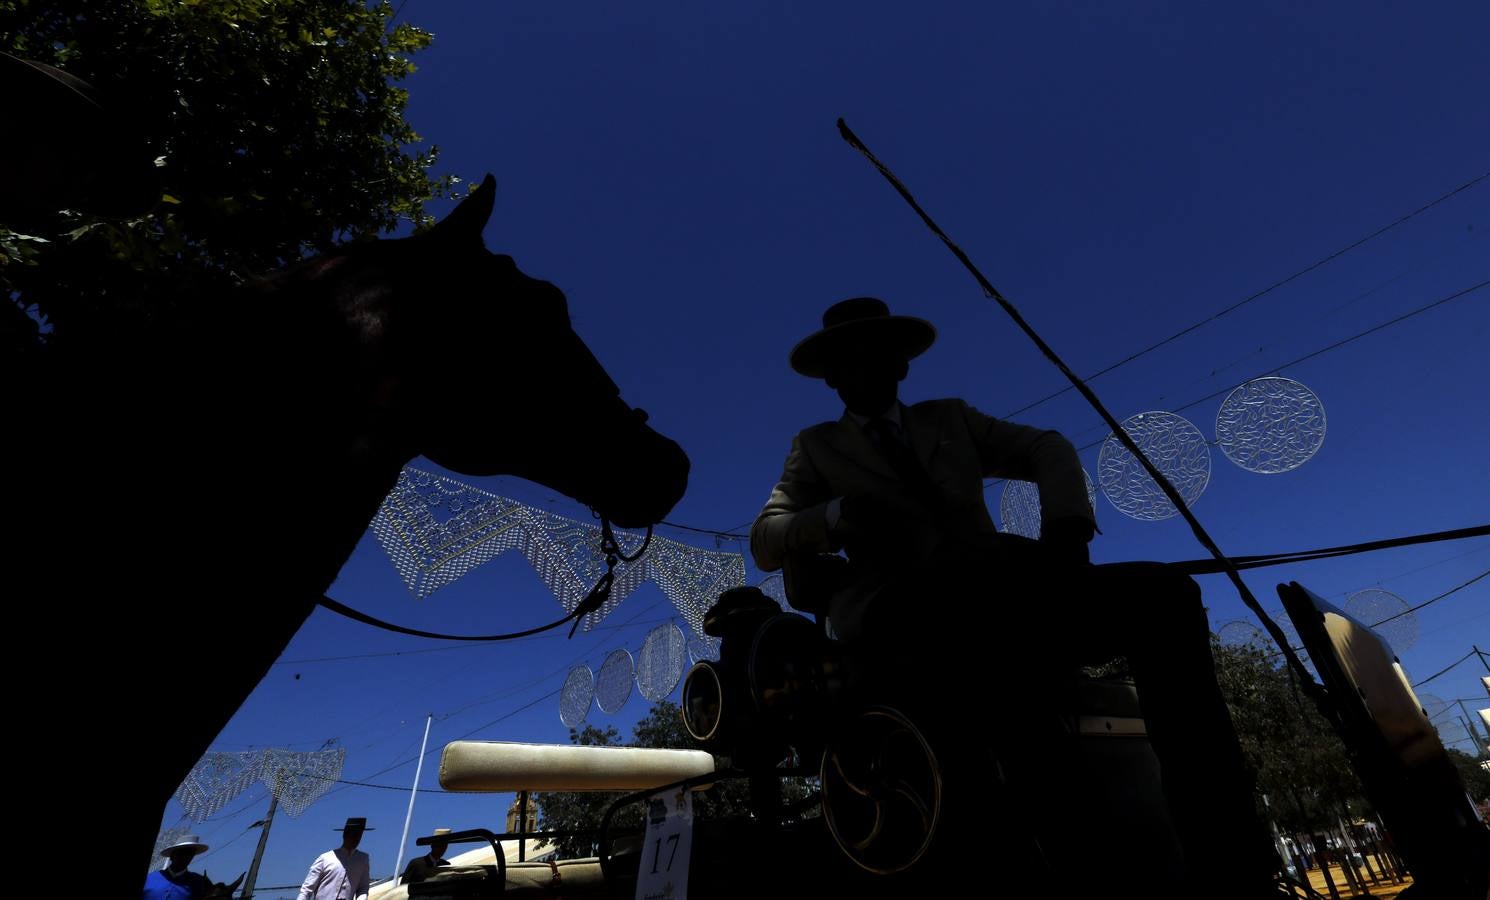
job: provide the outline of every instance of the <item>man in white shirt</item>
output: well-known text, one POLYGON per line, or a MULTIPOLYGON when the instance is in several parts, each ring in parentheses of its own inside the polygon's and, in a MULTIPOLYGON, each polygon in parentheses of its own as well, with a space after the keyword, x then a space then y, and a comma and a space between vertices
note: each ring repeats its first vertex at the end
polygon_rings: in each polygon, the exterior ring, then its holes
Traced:
POLYGON ((368 830, 365 817, 349 817, 343 828, 335 829, 344 833, 341 847, 322 854, 314 861, 300 889, 298 900, 366 900, 370 889, 370 856, 356 849, 364 832, 368 830))

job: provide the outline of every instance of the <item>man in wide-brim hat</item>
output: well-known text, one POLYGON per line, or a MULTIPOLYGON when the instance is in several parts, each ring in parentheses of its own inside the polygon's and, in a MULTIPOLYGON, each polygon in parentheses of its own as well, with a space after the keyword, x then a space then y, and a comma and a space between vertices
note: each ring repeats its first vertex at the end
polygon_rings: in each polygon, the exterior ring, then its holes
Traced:
MULTIPOLYGON (((1087 553, 1096 525, 1081 464, 1071 443, 1059 433, 994 419, 953 398, 903 405, 897 395, 911 361, 933 345, 936 330, 924 319, 894 314, 880 298, 860 297, 836 303, 823 314, 823 327, 796 344, 789 357, 792 369, 835 390, 846 408, 841 419, 809 427, 795 436, 780 479, 751 529, 751 553, 762 571, 786 568, 786 590, 816 584, 818 596, 791 597, 794 606, 824 610, 833 629, 858 658, 896 672, 895 682, 921 677, 921 697, 944 693, 948 682, 1024 684, 1068 677, 1075 666, 1129 658, 1193 882, 1212 897, 1256 897, 1271 893, 1277 857, 1253 809, 1250 778, 1215 677, 1206 614, 1196 582, 1159 564, 1131 563, 1092 567, 1087 553), (996 531, 983 491, 989 478, 1022 479, 1038 486, 1042 525, 1038 541, 996 531), (794 577, 793 569, 811 571, 819 554, 844 550, 850 561, 848 577, 794 577), (1018 634, 1005 653, 987 653, 988 640, 998 634, 1018 634)), ((1019 689, 1003 694, 1002 722, 1032 721, 1047 710, 1018 708, 1039 694, 1019 689)))
POLYGON ((449 845, 448 837, 452 830, 448 828, 437 828, 428 839, 429 853, 410 860, 401 877, 400 884, 411 884, 424 881, 434 869, 451 865, 444 857, 449 845))
POLYGON ((164 868, 150 872, 145 881, 143 896, 146 900, 195 900, 200 897, 210 888, 211 884, 205 876, 188 870, 191 861, 198 855, 208 850, 208 846, 200 842, 197 835, 187 835, 175 843, 160 850, 160 855, 166 857, 168 862, 164 868))
POLYGON ((298 900, 365 900, 370 889, 370 859, 367 853, 357 849, 364 831, 375 830, 367 827, 365 817, 349 817, 343 827, 332 829, 343 834, 342 846, 319 855, 310 868, 298 894, 298 900))
MULTIPOLYGON (((898 401, 899 382, 907 376, 910 361, 932 347, 937 332, 925 319, 891 314, 884 300, 861 296, 832 305, 823 315, 823 327, 798 343, 789 356, 791 368, 836 390, 846 407, 842 418, 806 429, 795 438, 781 480, 751 530, 751 549, 756 562, 765 570, 778 570, 792 553, 846 551, 863 575, 886 576, 946 551, 949 544, 998 534, 983 498, 983 480, 989 476, 1023 478, 1039 485, 1048 542, 1059 542, 1068 557, 1082 559, 1095 526, 1081 467, 1071 444, 1058 433, 1004 422, 979 413, 960 400, 931 400, 907 406, 898 401)), ((833 610, 831 619, 841 635, 853 634, 859 624, 854 607, 833 610)))

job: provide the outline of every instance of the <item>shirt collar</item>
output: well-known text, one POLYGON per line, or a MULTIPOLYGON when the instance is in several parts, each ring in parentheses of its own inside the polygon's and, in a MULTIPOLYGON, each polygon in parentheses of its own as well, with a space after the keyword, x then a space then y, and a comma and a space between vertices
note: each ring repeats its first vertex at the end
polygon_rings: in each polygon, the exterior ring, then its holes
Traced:
POLYGON ((845 410, 846 415, 853 421, 862 428, 874 419, 883 419, 892 422, 898 427, 902 427, 902 404, 897 400, 889 409, 877 416, 863 416, 850 410, 845 410))

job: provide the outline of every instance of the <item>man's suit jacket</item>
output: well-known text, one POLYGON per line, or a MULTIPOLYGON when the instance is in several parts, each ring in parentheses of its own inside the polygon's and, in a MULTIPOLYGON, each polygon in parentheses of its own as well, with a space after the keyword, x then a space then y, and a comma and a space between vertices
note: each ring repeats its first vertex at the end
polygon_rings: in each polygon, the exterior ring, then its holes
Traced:
MULTIPOLYGON (((901 429, 938 493, 934 499, 905 481, 850 415, 808 428, 795 437, 780 480, 751 529, 751 552, 757 566, 764 571, 778 570, 789 555, 810 552, 833 552, 844 545, 829 529, 827 507, 835 499, 869 494, 903 509, 920 522, 913 525, 904 550, 911 559, 928 557, 948 534, 974 538, 997 533, 984 497, 984 478, 997 477, 1033 481, 1039 488, 1044 522, 1075 516, 1094 521, 1081 465, 1072 444, 1058 433, 1005 422, 982 414, 958 399, 928 401, 901 407, 901 429)), ((856 565, 876 569, 876 560, 854 559, 855 546, 845 548, 856 565)))
POLYGON ((412 884, 421 882, 427 879, 430 874, 438 868, 451 865, 448 861, 442 858, 437 861, 432 861, 430 854, 411 859, 401 877, 400 884, 412 884))

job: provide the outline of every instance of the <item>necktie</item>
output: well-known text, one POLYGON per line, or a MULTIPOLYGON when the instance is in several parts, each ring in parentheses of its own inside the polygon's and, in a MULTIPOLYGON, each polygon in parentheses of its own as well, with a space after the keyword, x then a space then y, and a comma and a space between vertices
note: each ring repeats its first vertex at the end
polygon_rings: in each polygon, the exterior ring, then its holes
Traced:
POLYGON ((916 490, 934 497, 938 494, 930 478, 915 456, 914 452, 899 425, 889 419, 877 418, 866 423, 865 429, 874 445, 906 484, 916 490))

